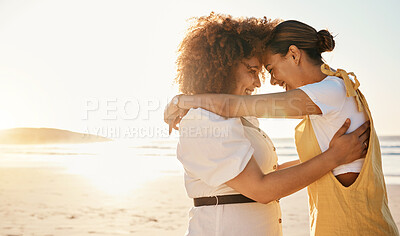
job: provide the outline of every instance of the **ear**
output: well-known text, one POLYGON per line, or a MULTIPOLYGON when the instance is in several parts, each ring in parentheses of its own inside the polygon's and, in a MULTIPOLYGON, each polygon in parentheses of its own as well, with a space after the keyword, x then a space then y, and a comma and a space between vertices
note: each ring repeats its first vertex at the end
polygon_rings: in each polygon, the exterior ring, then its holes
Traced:
POLYGON ((288 56, 289 56, 288 58, 293 60, 293 62, 297 65, 299 65, 301 58, 301 53, 300 49, 296 46, 295 45, 291 45, 289 48, 287 55, 288 56))

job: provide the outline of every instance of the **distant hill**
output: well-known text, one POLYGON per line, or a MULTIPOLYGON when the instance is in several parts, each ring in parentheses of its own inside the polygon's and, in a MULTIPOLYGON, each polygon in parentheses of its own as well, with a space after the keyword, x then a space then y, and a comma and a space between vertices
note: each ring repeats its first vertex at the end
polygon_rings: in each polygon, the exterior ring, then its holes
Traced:
POLYGON ((98 142, 111 141, 111 139, 99 136, 88 134, 74 132, 70 131, 51 128, 11 128, 13 129, 0 130, 0 144, 60 144, 83 143, 98 142))

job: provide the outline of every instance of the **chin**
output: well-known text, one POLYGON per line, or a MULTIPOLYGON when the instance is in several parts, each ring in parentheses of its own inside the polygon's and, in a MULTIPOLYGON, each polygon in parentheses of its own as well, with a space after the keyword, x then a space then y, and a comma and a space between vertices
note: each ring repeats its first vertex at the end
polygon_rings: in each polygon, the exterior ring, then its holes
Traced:
POLYGON ((291 88, 291 87, 286 85, 284 88, 285 91, 293 90, 293 88, 291 88))

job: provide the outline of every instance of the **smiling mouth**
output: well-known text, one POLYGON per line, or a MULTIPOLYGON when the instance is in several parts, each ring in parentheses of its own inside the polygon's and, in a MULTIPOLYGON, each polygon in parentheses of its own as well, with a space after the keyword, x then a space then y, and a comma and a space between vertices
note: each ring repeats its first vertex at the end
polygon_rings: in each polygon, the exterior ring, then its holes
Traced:
POLYGON ((247 95, 251 95, 254 91, 255 90, 246 89, 245 92, 247 95))

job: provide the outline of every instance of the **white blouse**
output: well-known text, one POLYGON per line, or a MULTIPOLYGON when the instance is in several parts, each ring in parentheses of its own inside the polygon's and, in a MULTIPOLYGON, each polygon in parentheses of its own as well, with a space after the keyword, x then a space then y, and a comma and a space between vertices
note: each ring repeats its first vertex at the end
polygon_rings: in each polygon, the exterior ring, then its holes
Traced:
MULTIPOLYGON (((322 115, 310 115, 311 122, 317 139, 322 152, 326 151, 329 147, 329 144, 334 135, 337 131, 344 123, 347 117, 351 119, 351 123, 347 133, 351 132, 358 128, 368 119, 364 112, 359 112, 354 97, 347 97, 345 85, 343 79, 332 76, 328 76, 320 82, 306 85, 299 88, 306 93, 309 97, 322 111, 322 115)), ((339 166, 332 170, 332 171, 335 176, 349 172, 358 173, 360 172, 365 159, 362 158, 350 163, 339 166)))
MULTIPOLYGON (((256 127, 243 126, 240 118, 225 118, 200 108, 190 110, 180 123, 180 136, 177 151, 177 156, 185 170, 185 185, 188 196, 192 198, 221 195, 238 194, 238 192, 224 184, 241 173, 253 155, 264 174, 277 170, 277 157, 274 146, 268 136, 262 131, 256 127)), ((189 211, 189 227, 186 235, 282 235, 281 220, 281 213, 279 203, 275 201, 268 204, 254 203, 229 204, 225 205, 194 207, 189 211)), ((258 127, 258 122, 257 118, 246 117, 252 124, 258 127)))

